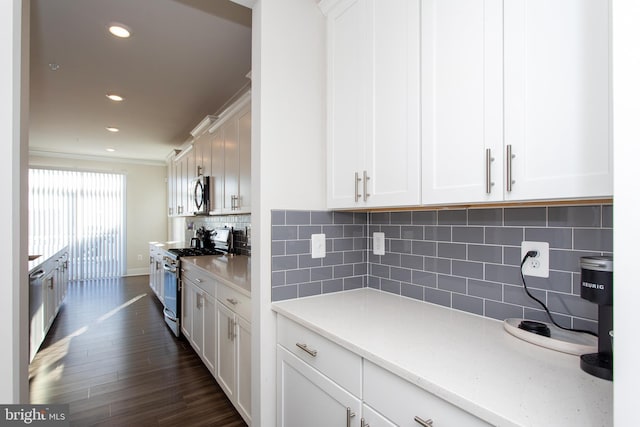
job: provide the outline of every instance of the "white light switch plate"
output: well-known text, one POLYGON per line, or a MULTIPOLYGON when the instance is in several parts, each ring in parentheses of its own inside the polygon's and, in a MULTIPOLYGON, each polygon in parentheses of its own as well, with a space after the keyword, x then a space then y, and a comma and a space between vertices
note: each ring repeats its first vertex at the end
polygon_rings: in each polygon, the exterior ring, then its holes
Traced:
POLYGON ((326 255, 326 243, 325 234, 311 234, 312 255, 311 253, 312 258, 324 258, 326 255))
POLYGON ((385 236, 383 232, 374 232, 373 235, 373 254, 376 255, 384 255, 385 253, 385 236))

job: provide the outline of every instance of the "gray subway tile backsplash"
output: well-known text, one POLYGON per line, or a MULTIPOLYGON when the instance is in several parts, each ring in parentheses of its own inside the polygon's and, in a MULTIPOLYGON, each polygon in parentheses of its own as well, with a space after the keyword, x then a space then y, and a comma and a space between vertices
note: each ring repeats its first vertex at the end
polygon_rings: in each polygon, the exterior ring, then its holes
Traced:
POLYGON ((362 287, 369 287, 501 320, 511 317, 524 317, 547 321, 546 312, 525 294, 520 273, 520 245, 523 240, 544 241, 550 243, 550 278, 527 278, 527 285, 532 294, 548 304, 557 321, 564 326, 595 329, 597 320, 597 305, 579 298, 580 276, 579 260, 581 256, 611 254, 613 246, 613 207, 609 205, 586 206, 551 206, 459 209, 434 211, 374 212, 276 211, 272 212, 272 301, 295 298, 362 287), (310 258, 310 234, 325 233, 327 241, 327 257, 320 259, 310 258), (370 252, 372 232, 385 232, 385 256, 374 255, 370 252))

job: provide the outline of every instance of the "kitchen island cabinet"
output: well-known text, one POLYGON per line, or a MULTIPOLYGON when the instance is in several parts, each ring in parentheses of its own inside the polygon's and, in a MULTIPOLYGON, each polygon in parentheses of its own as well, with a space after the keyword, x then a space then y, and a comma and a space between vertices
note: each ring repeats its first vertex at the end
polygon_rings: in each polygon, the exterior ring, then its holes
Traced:
POLYGON ((362 403, 393 424, 407 425, 408 419, 417 416, 425 420, 433 416, 442 417, 443 421, 433 419, 433 425, 445 425, 444 418, 454 420, 454 425, 475 425, 526 426, 553 425, 613 425, 612 383, 592 376, 580 370, 579 357, 540 347, 521 340, 504 331, 502 322, 376 290, 366 288, 273 303, 272 307, 278 314, 278 318, 283 317, 362 358, 362 403), (395 387, 408 390, 422 408, 426 399, 436 405, 431 413, 402 413, 398 416, 396 405, 389 405, 387 392, 382 399, 374 390, 382 387, 395 387))
POLYGON ((61 249, 43 248, 31 248, 31 252, 37 252, 39 256, 29 262, 29 312, 30 326, 29 330, 30 336, 29 361, 33 359, 54 321, 67 294, 69 277, 68 272, 69 252, 66 246, 61 249))

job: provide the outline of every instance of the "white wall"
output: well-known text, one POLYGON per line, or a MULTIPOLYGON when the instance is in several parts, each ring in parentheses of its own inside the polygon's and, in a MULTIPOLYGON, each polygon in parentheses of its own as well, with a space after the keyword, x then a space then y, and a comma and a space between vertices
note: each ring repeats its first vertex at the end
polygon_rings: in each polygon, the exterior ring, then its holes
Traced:
POLYGON ((253 11, 252 78, 252 296, 253 303, 252 322, 252 410, 254 427, 274 426, 276 414, 276 387, 275 316, 271 309, 271 237, 270 226, 272 209, 326 209, 325 170, 325 45, 324 18, 314 0, 265 0, 256 2, 253 11))
POLYGON ((148 241, 166 241, 168 225, 166 194, 167 190, 166 182, 167 168, 163 165, 144 164, 120 161, 103 161, 67 158, 29 156, 29 166, 51 167, 78 170, 126 174, 126 275, 148 274, 148 241))
POLYGON ((637 407, 637 389, 640 382, 640 367, 639 363, 640 341, 637 325, 640 320, 640 286, 638 282, 638 243, 640 239, 640 192, 638 188, 638 161, 640 157, 640 53, 637 46, 640 39, 640 3, 636 0, 614 0, 613 5, 613 60, 614 160, 614 362, 614 414, 615 426, 640 426, 640 412, 637 407))
POLYGON ((29 70, 28 66, 29 26, 29 0, 9 0, 0 2, 0 57, 4 58, 0 73, 0 121, 0 140, 2 144, 2 155, 0 159, 0 181, 3 187, 3 207, 0 212, 0 254, 4 267, 2 283, 0 287, 0 338, 3 348, 0 354, 0 403, 28 403, 28 295, 26 221, 22 220, 26 212, 26 202, 23 196, 26 192, 26 155, 28 112, 28 86, 29 70))

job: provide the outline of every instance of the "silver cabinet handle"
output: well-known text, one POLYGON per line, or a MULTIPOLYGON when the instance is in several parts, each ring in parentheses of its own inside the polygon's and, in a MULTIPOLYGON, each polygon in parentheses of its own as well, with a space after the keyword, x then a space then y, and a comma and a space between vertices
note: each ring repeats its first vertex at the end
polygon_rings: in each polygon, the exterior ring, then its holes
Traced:
POLYGON ((202 295, 200 294, 196 294, 196 308, 199 309, 201 308, 201 299, 202 295))
POLYGON ((352 411, 350 407, 347 407, 346 410, 347 410, 346 427, 350 427, 351 425, 351 418, 355 417, 356 416, 355 412, 352 411))
POLYGON ((485 166, 486 172, 485 170, 486 180, 486 193, 490 195, 492 187, 493 184, 491 178, 491 164, 494 159, 492 158, 491 153, 491 149, 487 147, 485 157, 485 166))
POLYGON ((424 420, 417 416, 415 416, 414 419, 414 421, 423 427, 433 427, 433 421, 430 419, 424 420))
POLYGON ((368 192, 368 182, 370 179, 367 174, 367 170, 363 171, 363 201, 365 201, 365 203, 370 195, 368 192))
POLYGON ((506 186, 507 192, 511 192, 512 190, 512 183, 513 185, 512 176, 512 160, 515 156, 512 152, 512 145, 508 143, 506 150, 507 161, 506 166, 506 177, 507 181, 506 186))
POLYGON ((235 195, 231 195, 231 210, 236 210, 240 207, 238 205, 239 197, 240 196, 235 195))
POLYGON ((355 172, 355 192, 354 190, 355 198, 355 202, 358 202, 361 195, 358 193, 359 189, 359 182, 361 181, 361 177, 360 179, 359 176, 358 172, 355 172))
POLYGON ((202 283, 203 281, 201 280, 203 279, 197 278, 195 279, 197 283, 202 283))
POLYGON ((233 305, 237 305, 238 303, 238 301, 236 299, 230 298, 225 299, 231 304, 233 305))
POLYGON ((369 427, 371 426, 367 423, 366 422, 364 418, 361 418, 360 427, 369 427))
POLYGON ((308 348, 307 344, 297 343, 296 342, 296 346, 304 351, 313 357, 316 357, 317 355, 317 350, 313 350, 308 348))
POLYGON ((230 317, 228 317, 228 339, 231 341, 233 341, 235 337, 235 333, 234 328, 235 330, 235 321, 230 317))

